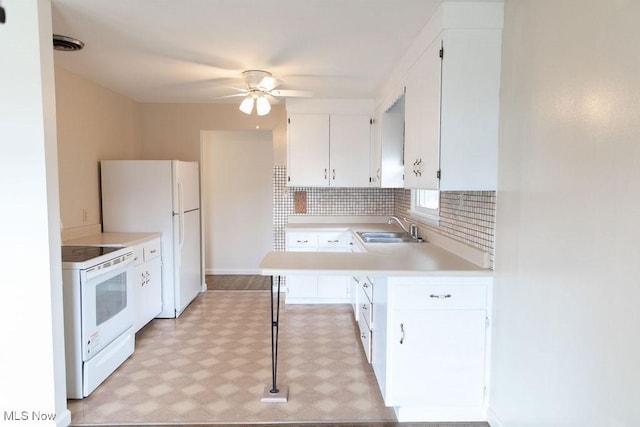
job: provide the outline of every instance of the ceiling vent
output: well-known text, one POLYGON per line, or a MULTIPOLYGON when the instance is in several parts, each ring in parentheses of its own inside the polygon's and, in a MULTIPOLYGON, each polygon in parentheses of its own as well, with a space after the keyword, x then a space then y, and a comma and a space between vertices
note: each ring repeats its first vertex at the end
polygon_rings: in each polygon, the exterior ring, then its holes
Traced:
POLYGON ((66 36, 54 34, 53 37, 53 49, 61 51, 76 51, 81 50, 84 46, 83 42, 74 38, 66 36))

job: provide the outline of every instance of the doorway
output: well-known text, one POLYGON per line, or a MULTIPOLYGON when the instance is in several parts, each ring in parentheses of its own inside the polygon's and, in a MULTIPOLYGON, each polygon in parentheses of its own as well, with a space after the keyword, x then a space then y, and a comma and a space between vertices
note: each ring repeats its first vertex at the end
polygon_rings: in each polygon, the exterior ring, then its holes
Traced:
POLYGON ((203 222, 205 254, 204 265, 206 275, 240 275, 259 274, 259 264, 265 254, 273 249, 273 139, 271 131, 250 130, 252 131, 202 131, 202 166, 203 222))

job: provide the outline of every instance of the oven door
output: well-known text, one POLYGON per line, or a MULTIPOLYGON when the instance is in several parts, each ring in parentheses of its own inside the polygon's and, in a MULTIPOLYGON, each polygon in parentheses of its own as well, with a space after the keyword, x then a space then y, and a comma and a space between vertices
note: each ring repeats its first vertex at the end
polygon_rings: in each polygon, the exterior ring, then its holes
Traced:
POLYGON ((133 275, 133 266, 131 262, 119 264, 97 275, 82 274, 81 292, 82 296, 81 310, 82 314, 82 345, 83 361, 88 361, 103 348, 113 341, 133 325, 132 291, 133 275))

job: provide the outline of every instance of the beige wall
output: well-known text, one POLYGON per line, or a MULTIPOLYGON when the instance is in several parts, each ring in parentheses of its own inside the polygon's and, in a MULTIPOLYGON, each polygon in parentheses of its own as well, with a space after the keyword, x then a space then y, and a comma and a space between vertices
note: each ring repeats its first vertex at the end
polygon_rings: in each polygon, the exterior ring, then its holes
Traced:
POLYGON ((100 223, 99 166, 99 159, 133 159, 139 139, 138 112, 138 105, 132 100, 60 68, 56 66, 55 73, 57 122, 58 155, 61 219, 64 229, 100 223), (83 209, 87 209, 87 218, 83 221, 83 209))
POLYGON ((200 156, 201 131, 212 130, 254 130, 258 124, 260 130, 273 131, 273 140, 274 164, 281 165, 286 165, 286 111, 283 104, 274 105, 270 114, 263 117, 258 117, 254 114, 250 116, 246 115, 238 110, 238 104, 158 104, 149 103, 140 105, 141 143, 140 159, 173 159, 189 161, 198 161, 200 156))
POLYGON ((65 230, 100 223, 99 159, 175 159, 189 161, 200 161, 201 130, 255 130, 257 125, 262 130, 273 131, 273 164, 286 165, 286 111, 283 104, 274 105, 270 114, 264 117, 248 116, 240 112, 237 104, 141 104, 63 69, 55 68, 61 219, 65 230), (84 208, 87 212, 86 221, 83 217, 84 208))
POLYGON ((273 194, 272 133, 268 131, 213 131, 203 132, 202 181, 202 211, 204 220, 205 270, 207 274, 259 274, 259 262, 273 247, 273 194))
POLYGON ((640 2, 633 0, 539 0, 533 1, 507 0, 505 14, 498 185, 492 364, 490 407, 503 426, 636 427, 640 419, 640 344, 639 227, 640 199, 640 25, 640 2))

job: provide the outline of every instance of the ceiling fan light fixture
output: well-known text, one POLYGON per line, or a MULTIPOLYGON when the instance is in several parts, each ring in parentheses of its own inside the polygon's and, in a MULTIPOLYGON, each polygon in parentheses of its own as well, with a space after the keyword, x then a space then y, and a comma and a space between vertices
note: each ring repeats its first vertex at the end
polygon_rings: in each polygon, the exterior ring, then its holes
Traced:
POLYGON ((257 98, 256 103, 256 108, 258 116, 262 116, 266 115, 270 112, 271 108, 270 104, 268 100, 265 96, 261 96, 257 98))
POLYGON ((252 96, 248 95, 242 102, 239 107, 239 110, 244 113, 248 115, 252 114, 254 104, 254 100, 252 96))

